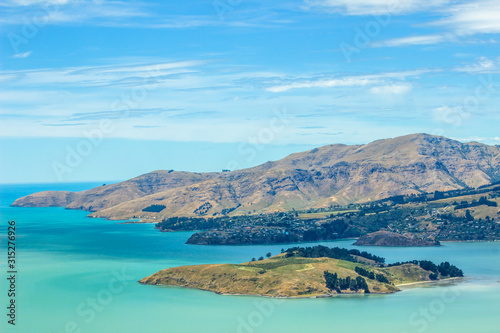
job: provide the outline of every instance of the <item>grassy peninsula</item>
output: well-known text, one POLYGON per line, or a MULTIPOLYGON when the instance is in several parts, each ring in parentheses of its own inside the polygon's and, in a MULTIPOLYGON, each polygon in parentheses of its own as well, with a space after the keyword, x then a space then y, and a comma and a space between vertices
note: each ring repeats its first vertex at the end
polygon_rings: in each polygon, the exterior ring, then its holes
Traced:
POLYGON ((387 265, 383 263, 384 259, 364 252, 335 248, 331 249, 323 246, 306 248, 291 248, 278 255, 265 259, 261 258, 240 264, 213 264, 176 267, 162 270, 139 281, 141 284, 179 286, 210 291, 220 294, 243 295, 257 295, 271 297, 323 297, 341 294, 368 293, 392 293, 400 290, 396 285, 409 283, 439 280, 463 275, 462 271, 448 263, 436 265, 429 261, 416 261, 387 265))

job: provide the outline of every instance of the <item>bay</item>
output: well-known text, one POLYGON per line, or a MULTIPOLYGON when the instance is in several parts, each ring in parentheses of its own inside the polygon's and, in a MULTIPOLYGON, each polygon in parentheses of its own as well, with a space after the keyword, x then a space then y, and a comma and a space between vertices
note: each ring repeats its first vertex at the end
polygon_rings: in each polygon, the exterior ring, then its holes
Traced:
MULTIPOLYGON (((436 262, 449 261, 463 269, 466 280, 405 287, 402 292, 388 295, 360 295, 313 299, 275 299, 247 296, 223 296, 203 291, 172 287, 145 286, 138 284, 138 280, 161 269, 182 265, 213 263, 240 263, 270 252, 276 254, 293 244, 250 246, 208 246, 186 245, 191 232, 159 233, 152 224, 120 224, 116 221, 86 218, 87 212, 54 208, 13 208, 8 206, 18 197, 41 190, 84 190, 101 184, 80 183, 64 184, 0 185, 1 260, 1 332, 318 332, 322 331, 359 332, 500 332, 500 242, 446 243, 436 248, 397 248, 365 247, 361 249, 385 257, 387 262, 415 259, 428 259, 436 262), (7 279, 6 231, 8 220, 15 220, 17 236, 16 327, 7 324, 7 279)), ((353 248, 352 239, 327 242, 308 243, 353 248)))

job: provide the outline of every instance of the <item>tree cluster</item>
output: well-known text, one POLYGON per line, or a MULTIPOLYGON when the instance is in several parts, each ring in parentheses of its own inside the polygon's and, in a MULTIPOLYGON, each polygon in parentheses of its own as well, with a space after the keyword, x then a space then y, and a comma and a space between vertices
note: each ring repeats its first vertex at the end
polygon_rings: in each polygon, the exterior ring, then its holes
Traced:
POLYGON ((354 262, 359 262, 354 256, 360 256, 367 259, 373 260, 380 263, 384 263, 386 259, 369 253, 365 251, 360 251, 356 249, 352 249, 350 250, 343 248, 336 247, 332 248, 320 245, 312 247, 294 247, 287 249, 285 257, 290 257, 294 256, 310 258, 315 258, 326 257, 336 259, 344 260, 354 262))
POLYGON ((355 272, 360 275, 364 276, 370 279, 375 280, 382 283, 389 283, 389 282, 386 276, 382 274, 377 274, 372 271, 369 271, 361 267, 357 266, 355 268, 355 272))
POLYGON ((161 230, 182 231, 202 230, 206 230, 214 228, 219 227, 221 221, 209 218, 209 219, 202 218, 184 217, 170 217, 156 224, 156 228, 161 230))
POLYGON ((479 200, 472 200, 472 202, 464 201, 459 202, 461 203, 454 202, 453 204, 455 205, 454 209, 456 210, 460 209, 476 207, 478 206, 485 205, 491 207, 496 207, 498 206, 497 202, 488 200, 486 196, 482 196, 479 200))
POLYGON ((344 290, 348 289, 352 291, 364 290, 365 293, 370 293, 369 289, 365 279, 359 276, 354 279, 348 276, 345 278, 339 278, 336 272, 333 274, 327 271, 324 271, 324 275, 326 286, 329 290, 334 290, 338 293, 340 293, 344 290))
POLYGON ((142 211, 147 212, 156 212, 156 213, 160 212, 166 208, 166 206, 164 205, 152 205, 143 209, 142 211))
MULTIPOLYGON (((463 271, 454 265, 453 265, 448 262, 443 262, 437 265, 431 261, 427 260, 415 260, 411 261, 403 262, 398 262, 388 265, 388 267, 401 265, 409 263, 413 264, 418 265, 423 269, 434 273, 433 277, 437 277, 434 279, 437 279, 438 274, 444 277, 463 277, 463 271)), ((429 278, 433 279, 432 277, 429 278)))

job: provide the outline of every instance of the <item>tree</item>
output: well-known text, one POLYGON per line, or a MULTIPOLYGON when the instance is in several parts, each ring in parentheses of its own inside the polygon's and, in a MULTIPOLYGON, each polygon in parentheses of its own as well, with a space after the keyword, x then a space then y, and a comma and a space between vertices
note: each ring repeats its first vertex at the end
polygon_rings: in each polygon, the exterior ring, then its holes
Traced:
POLYGON ((356 277, 356 283, 359 289, 363 289, 365 293, 369 293, 370 292, 368 288, 368 286, 365 279, 360 276, 356 277))
POLYGON ((444 199, 443 198, 445 197, 443 192, 437 191, 435 191, 434 194, 434 200, 444 199))
POLYGON ((265 259, 261 256, 261 258, 260 256, 258 260, 260 261, 265 259))
POLYGON ((466 217, 467 221, 473 221, 474 219, 475 218, 471 215, 470 210, 467 209, 466 212, 466 217))
POLYGON ((267 258, 270 258, 272 256, 271 252, 268 252, 266 255, 267 258))
POLYGON ((333 274, 327 271, 324 271, 324 276, 326 284, 326 287, 331 290, 335 290, 340 293, 340 289, 339 284, 337 272, 333 274))
POLYGON ((355 279, 351 279, 350 282, 349 289, 352 291, 357 291, 358 289, 358 287, 355 279))
POLYGON ((389 282, 386 276, 385 276, 381 274, 376 274, 376 279, 378 282, 385 283, 389 283, 389 282))
POLYGON ((256 258, 255 257, 251 259, 252 262, 256 261, 256 258))

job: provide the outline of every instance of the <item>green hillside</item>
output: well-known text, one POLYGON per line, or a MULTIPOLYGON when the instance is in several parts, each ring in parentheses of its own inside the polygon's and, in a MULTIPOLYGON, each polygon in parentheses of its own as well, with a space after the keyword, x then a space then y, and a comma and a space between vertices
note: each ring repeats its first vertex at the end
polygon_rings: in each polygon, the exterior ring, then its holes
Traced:
MULTIPOLYGON (((244 295, 256 295, 272 297, 319 297, 340 294, 365 293, 391 293, 399 291, 397 284, 431 281, 446 278, 451 276, 443 276, 432 263, 426 261, 387 265, 354 255, 347 254, 346 249, 330 249, 320 246, 312 248, 293 248, 284 253, 264 260, 252 261, 240 264, 214 264, 176 267, 162 270, 139 281, 141 284, 179 286, 210 291, 221 294, 244 295), (318 255, 340 256, 346 260, 326 257, 311 258, 307 256, 318 255)), ((446 267, 446 274, 456 274, 446 266, 440 264, 439 269, 446 267)), ((460 270, 451 265, 451 267, 461 274, 460 270)), ((373 257, 378 260, 383 258, 373 257)))

